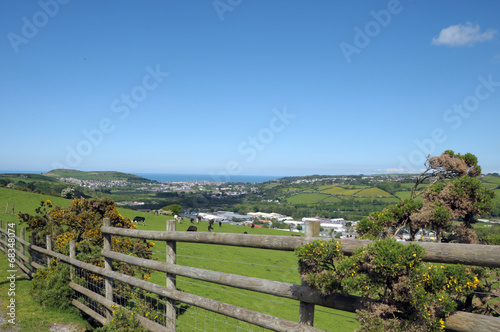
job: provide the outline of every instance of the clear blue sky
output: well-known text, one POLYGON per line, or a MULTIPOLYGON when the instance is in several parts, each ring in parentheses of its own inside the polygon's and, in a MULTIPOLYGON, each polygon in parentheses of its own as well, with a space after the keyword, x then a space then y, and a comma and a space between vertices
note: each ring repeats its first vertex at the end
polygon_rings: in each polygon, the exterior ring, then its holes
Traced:
POLYGON ((111 170, 134 172, 270 175, 347 174, 419 171, 423 167, 424 155, 437 155, 448 149, 463 153, 475 153, 485 172, 500 172, 500 1, 266 1, 262 0, 172 1, 101 1, 51 0, 31 1, 4 0, 0 5, 0 170, 48 170, 59 167, 87 170, 111 170))

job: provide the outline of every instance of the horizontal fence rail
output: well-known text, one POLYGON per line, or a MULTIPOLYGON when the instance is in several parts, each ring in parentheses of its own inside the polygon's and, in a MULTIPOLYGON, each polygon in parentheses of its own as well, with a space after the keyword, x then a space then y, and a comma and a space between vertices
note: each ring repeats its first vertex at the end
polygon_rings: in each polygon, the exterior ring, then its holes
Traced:
MULTIPOLYGON (((309 242, 318 239, 326 240, 321 237, 306 238, 300 237, 259 235, 247 234, 179 232, 144 231, 140 230, 109 227, 102 227, 101 232, 110 234, 129 237, 162 241, 191 242, 210 244, 278 250, 292 251, 296 248, 309 242)), ((423 260, 430 262, 471 265, 495 268, 500 268, 500 246, 468 244, 418 242, 426 251, 423 260)), ((349 255, 353 253, 355 249, 364 247, 374 241, 362 240, 339 239, 338 241, 342 243, 342 249, 345 254, 349 255)), ((415 242, 401 242, 406 244, 415 242)))
POLYGON ((172 264, 139 258, 111 251, 102 252, 104 257, 134 265, 162 272, 171 273, 177 275, 199 280, 238 288, 301 301, 350 312, 354 312, 358 309, 362 308, 362 302, 363 298, 355 296, 339 294, 327 295, 318 290, 305 286, 294 284, 232 274, 172 264))
MULTIPOLYGON (((166 262, 143 259, 111 251, 109 247, 101 252, 106 262, 119 261, 164 273, 175 281, 175 276, 179 276, 248 290, 300 301, 301 307, 312 311, 301 313, 304 317, 314 318, 314 304, 350 312, 354 312, 361 307, 362 298, 355 296, 338 294, 326 295, 305 285, 298 285, 183 266, 175 264, 175 242, 189 242, 288 251, 292 251, 299 246, 320 238, 312 236, 305 237, 275 236, 240 234, 179 232, 175 231, 165 232, 136 230, 110 227, 105 218, 104 226, 100 229, 106 238, 112 235, 168 242, 174 253, 174 259, 166 262)), ((312 319, 309 325, 286 320, 251 310, 180 291, 170 287, 165 287, 111 270, 88 264, 51 250, 49 238, 47 249, 32 244, 24 239, 24 230, 21 229, 22 237, 14 236, 16 243, 16 264, 29 276, 44 265, 33 260, 33 254, 45 256, 45 263, 52 257, 76 267, 104 277, 108 281, 118 281, 160 296, 240 320, 257 326, 276 331, 321 331, 312 326, 312 319)), ((425 262, 454 263, 499 268, 500 246, 427 243, 417 243, 426 249, 425 262)), ((462 312, 456 312, 446 319, 445 325, 447 330, 456 331, 500 331, 500 318, 462 312)), ((71 281, 70 287, 111 311, 111 306, 118 305, 108 295, 104 296, 71 281)), ((104 325, 110 318, 109 313, 104 316, 88 306, 75 299, 72 304, 104 325)), ((350 240, 339 240, 345 253, 350 255, 357 248, 363 247, 372 241, 350 240)), ((139 315, 138 321, 150 331, 166 331, 170 329, 139 315)), ((0 249, 6 253, 8 248, 8 238, 13 233, 3 228, 0 220, 0 249)))

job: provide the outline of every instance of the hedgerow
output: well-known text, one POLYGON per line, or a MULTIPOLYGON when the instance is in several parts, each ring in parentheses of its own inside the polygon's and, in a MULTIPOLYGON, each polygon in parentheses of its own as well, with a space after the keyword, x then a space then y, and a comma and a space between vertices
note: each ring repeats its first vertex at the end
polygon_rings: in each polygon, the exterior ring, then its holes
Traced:
POLYGON ((51 260, 51 265, 47 268, 40 269, 34 274, 31 286, 32 295, 36 299, 43 305, 51 308, 67 310, 70 306, 74 292, 69 286, 70 277, 69 266, 54 259, 51 260))
MULTIPOLYGON (((104 260, 101 253, 103 248, 104 239, 101 229, 103 222, 103 218, 109 218, 112 226, 115 227, 137 229, 136 225, 128 218, 121 216, 117 209, 114 201, 108 198, 100 199, 74 199, 68 208, 62 208, 58 206, 53 206, 52 202, 48 200, 41 202, 34 215, 29 214, 19 211, 18 216, 21 222, 27 224, 27 230, 33 234, 34 245, 46 247, 46 236, 50 235, 54 243, 53 250, 65 255, 69 255, 69 240, 75 240, 76 246, 76 259, 100 267, 104 267, 104 260)), ((111 236, 111 246, 113 251, 127 254, 146 259, 151 259, 154 243, 150 241, 125 237, 111 236)), ((118 272, 146 280, 150 278, 151 270, 117 261, 112 261, 112 269, 118 272)), ((57 278, 62 277, 56 284, 61 285, 69 282, 68 275, 61 275, 55 267, 40 271, 40 279, 35 280, 35 284, 42 286, 49 280, 55 284, 57 278)), ((131 299, 135 291, 132 286, 119 282, 114 289, 115 295, 125 299, 131 299)), ((94 286, 93 290, 103 295, 104 285, 104 278, 96 273, 86 272, 86 277, 92 280, 94 286)), ((46 293, 41 293, 36 298, 42 301, 46 301, 46 296, 51 296, 49 289, 46 293)), ((57 297, 52 298, 55 302, 57 297)))
POLYGON ((365 300, 363 308, 356 312, 362 331, 438 331, 445 328, 444 319, 453 311, 464 308, 473 291, 478 287, 479 281, 477 275, 468 267, 462 265, 434 264, 423 262, 424 249, 416 244, 402 244, 392 239, 385 239, 371 243, 363 248, 356 249, 351 256, 343 255, 341 241, 317 240, 297 248, 295 252, 299 260, 299 269, 301 276, 311 287, 319 289, 328 294, 339 293, 362 296, 365 300))
POLYGON ((137 318, 137 314, 135 311, 127 310, 120 306, 112 306, 113 311, 112 314, 112 319, 106 324, 102 327, 95 330, 97 332, 127 332, 131 331, 142 332, 147 332, 148 330, 141 326, 137 318))

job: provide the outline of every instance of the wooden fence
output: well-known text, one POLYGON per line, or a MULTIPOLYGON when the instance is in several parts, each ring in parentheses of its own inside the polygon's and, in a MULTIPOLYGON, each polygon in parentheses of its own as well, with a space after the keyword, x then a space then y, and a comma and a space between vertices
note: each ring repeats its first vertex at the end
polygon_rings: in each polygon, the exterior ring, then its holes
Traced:
MULTIPOLYGON (((109 219, 105 218, 101 230, 104 235, 104 245, 102 253, 105 264, 104 268, 88 264, 75 259, 75 243, 70 241, 70 256, 65 256, 52 250, 51 239, 47 236, 47 248, 41 248, 25 240, 25 231, 21 228, 18 237, 15 225, 7 223, 4 228, 0 220, 0 249, 11 256, 15 253, 16 264, 30 277, 36 270, 49 264, 50 258, 55 258, 72 265, 70 287, 87 299, 87 304, 75 298, 72 304, 104 325, 111 319, 112 306, 119 305, 113 290, 115 283, 123 283, 167 299, 164 306, 165 318, 161 324, 142 316, 138 317, 140 323, 150 331, 176 331, 176 301, 249 323, 264 328, 276 331, 321 331, 314 327, 314 310, 316 305, 352 312, 361 307, 361 297, 337 294, 326 295, 303 284, 299 285, 213 271, 183 266, 176 264, 176 242, 190 242, 277 250, 292 251, 299 246, 316 239, 319 231, 319 224, 312 222, 306 225, 306 237, 275 236, 194 232, 176 232, 174 220, 167 220, 166 231, 148 231, 110 227, 109 219), (176 275, 222 285, 234 287, 295 300, 300 303, 298 317, 299 323, 176 290, 176 275), (167 253, 165 262, 143 259, 111 251, 111 236, 121 236, 166 242, 167 253), (167 278, 165 287, 113 271, 111 261, 117 261, 165 273, 167 278), (105 289, 98 291, 88 283, 78 284, 75 269, 103 277, 105 289), (45 255, 44 259, 38 258, 40 254, 45 255)), ((432 262, 455 263, 496 268, 500 268, 500 246, 426 243, 418 243, 427 250, 424 260, 432 262)), ((453 331, 500 331, 500 318, 461 312, 455 312, 445 322, 446 329, 453 331)), ((365 246, 369 241, 353 240, 341 240, 344 253, 349 254, 356 248, 365 246)))

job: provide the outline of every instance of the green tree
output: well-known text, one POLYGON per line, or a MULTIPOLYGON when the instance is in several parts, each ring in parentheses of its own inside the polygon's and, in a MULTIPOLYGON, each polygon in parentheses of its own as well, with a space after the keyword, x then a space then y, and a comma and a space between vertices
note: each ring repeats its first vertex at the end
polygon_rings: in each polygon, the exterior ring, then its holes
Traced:
POLYGON ((472 229, 472 225, 477 221, 477 217, 492 210, 493 204, 494 192, 484 187, 477 177, 481 174, 481 168, 477 163, 477 157, 469 152, 464 155, 456 154, 452 150, 448 150, 436 157, 428 157, 425 170, 417 178, 410 199, 386 208, 381 212, 374 212, 369 215, 370 224, 366 221, 357 229, 361 236, 385 236, 394 237, 403 229, 408 229, 412 240, 420 228, 427 228, 436 231, 439 240, 449 232, 448 238, 452 233, 454 241, 467 243, 477 243, 478 239, 472 229), (419 184, 430 183, 424 190, 418 191, 419 184), (455 219, 463 222, 455 226, 451 223, 455 219), (424 202, 418 202, 414 199, 421 195, 424 202))
POLYGON ((465 176, 474 177, 481 175, 481 168, 477 163, 478 161, 476 156, 470 153, 466 153, 465 155, 457 154, 451 150, 447 150, 440 155, 441 156, 428 157, 425 163, 426 168, 417 178, 411 194, 411 200, 418 196, 417 190, 418 186, 429 180, 434 184, 444 179, 457 178, 465 176))
POLYGON ((373 242, 362 248, 357 248, 350 257, 344 254, 339 241, 316 240, 299 247, 295 250, 302 279, 310 286, 328 294, 336 293, 353 294, 364 297, 363 307, 357 310, 357 317, 361 324, 361 331, 439 331, 444 329, 444 319, 455 310, 471 310, 472 303, 468 300, 480 284, 476 271, 462 265, 446 265, 426 263, 422 261, 425 251, 422 247, 415 244, 404 245, 392 239, 386 239, 373 242))
MULTIPOLYGON (((113 227, 128 228, 138 228, 129 218, 122 217, 116 208, 115 202, 107 197, 100 199, 74 199, 68 208, 53 206, 49 200, 41 202, 41 206, 36 209, 36 214, 32 215, 19 211, 18 216, 21 222, 28 225, 27 230, 35 234, 35 245, 46 246, 46 235, 51 235, 53 242, 53 250, 66 255, 69 255, 69 240, 75 240, 77 252, 79 252, 78 259, 97 266, 104 267, 104 263, 101 253, 103 245, 103 235, 101 231, 103 218, 109 218, 113 227)), ((118 252, 132 254, 138 257, 151 259, 152 255, 152 242, 124 237, 112 237, 112 250, 118 252)), ((114 269, 126 274, 149 278, 149 270, 136 267, 129 264, 114 262, 114 269)))
POLYGON ((65 198, 70 199, 74 198, 75 190, 69 186, 61 191, 61 197, 65 198))
MULTIPOLYGON (((116 208, 115 202, 108 198, 101 199, 74 199, 68 208, 54 207, 50 201, 42 201, 34 216, 20 211, 18 215, 21 222, 28 225, 27 230, 35 233, 34 244, 44 246, 46 245, 46 235, 51 235, 53 240, 53 250, 66 255, 69 254, 69 241, 74 239, 76 243, 77 259, 104 268, 104 261, 101 253, 103 248, 103 235, 101 231, 103 218, 109 218, 112 226, 122 228, 138 228, 131 220, 120 215, 116 208)), ((115 236, 111 238, 111 246, 113 251, 127 254, 146 259, 151 259, 153 242, 126 237, 115 236)), ((38 275, 38 287, 41 292, 49 292, 54 298, 58 298, 57 292, 50 291, 61 282, 57 274, 58 269, 48 269, 38 275)), ((113 260, 112 266, 113 270, 145 280, 150 278, 150 270, 113 260)), ((115 290, 120 297, 129 298, 134 292, 133 287, 125 284, 117 284, 115 290)), ((99 275, 88 272, 88 276, 100 289, 104 289, 104 279, 99 275)), ((61 301, 68 296, 61 296, 61 301)))
POLYGON ((455 234, 450 234, 449 239, 464 243, 477 243, 478 239, 472 227, 477 221, 477 217, 493 209, 493 204, 494 192, 484 187, 477 177, 462 176, 456 179, 452 179, 445 182, 432 185, 424 191, 423 196, 424 201, 423 208, 412 217, 423 222, 427 219, 432 229, 441 232, 447 230, 453 230, 455 234), (461 220, 462 223, 452 228, 451 220, 461 220))
POLYGON ((180 215, 183 210, 182 206, 178 204, 173 204, 166 206, 162 208, 162 209, 166 211, 171 211, 173 215, 180 215))

